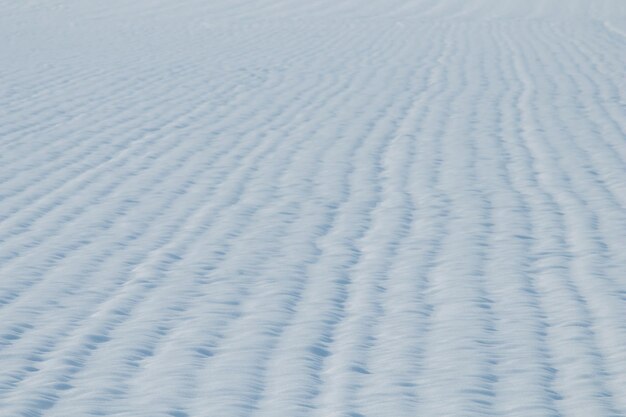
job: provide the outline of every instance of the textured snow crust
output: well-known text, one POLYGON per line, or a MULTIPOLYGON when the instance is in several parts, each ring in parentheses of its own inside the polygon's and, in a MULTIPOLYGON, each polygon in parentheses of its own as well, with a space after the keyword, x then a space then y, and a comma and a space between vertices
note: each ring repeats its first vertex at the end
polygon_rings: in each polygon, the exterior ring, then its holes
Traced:
POLYGON ((626 1, 611 0, 181 0, 0 0, 0 416, 5 417, 479 417, 626 417, 626 1))

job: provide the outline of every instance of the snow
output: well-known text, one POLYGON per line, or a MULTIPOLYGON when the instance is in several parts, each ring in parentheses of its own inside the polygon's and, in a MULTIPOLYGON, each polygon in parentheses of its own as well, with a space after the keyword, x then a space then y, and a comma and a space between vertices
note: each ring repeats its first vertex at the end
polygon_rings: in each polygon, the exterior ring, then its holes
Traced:
POLYGON ((0 403, 0 416, 23 417, 379 417, 423 416, 626 417, 626 3, 621 0, 319 0, 111 1, 77 0, 0 0, 0 403))

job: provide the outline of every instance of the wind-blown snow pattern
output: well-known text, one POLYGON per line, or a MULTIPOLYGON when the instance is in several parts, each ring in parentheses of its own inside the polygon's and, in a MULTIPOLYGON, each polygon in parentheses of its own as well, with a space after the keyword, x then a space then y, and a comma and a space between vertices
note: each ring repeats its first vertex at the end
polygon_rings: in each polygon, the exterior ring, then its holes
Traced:
POLYGON ((578 417, 626 417, 626 2, 619 0, 216 0, 54 0, 0 1, 0 416, 7 417, 406 417, 578 417))

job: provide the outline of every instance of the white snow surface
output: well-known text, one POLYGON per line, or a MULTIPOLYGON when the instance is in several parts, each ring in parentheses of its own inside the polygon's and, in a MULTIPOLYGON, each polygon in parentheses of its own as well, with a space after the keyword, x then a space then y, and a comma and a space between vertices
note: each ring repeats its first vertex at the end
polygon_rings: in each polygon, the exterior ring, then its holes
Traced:
POLYGON ((0 1, 0 417, 123 417, 473 417, 625 417, 626 407, 626 2, 622 0, 49 0, 0 1))

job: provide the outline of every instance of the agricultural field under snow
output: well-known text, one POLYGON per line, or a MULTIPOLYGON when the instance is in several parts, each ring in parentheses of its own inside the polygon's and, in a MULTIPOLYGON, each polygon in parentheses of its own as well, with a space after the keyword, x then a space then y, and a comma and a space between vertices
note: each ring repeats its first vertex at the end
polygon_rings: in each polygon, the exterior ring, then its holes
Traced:
POLYGON ((620 0, 23 0, 0 0, 0 417, 626 417, 626 1, 620 0))

